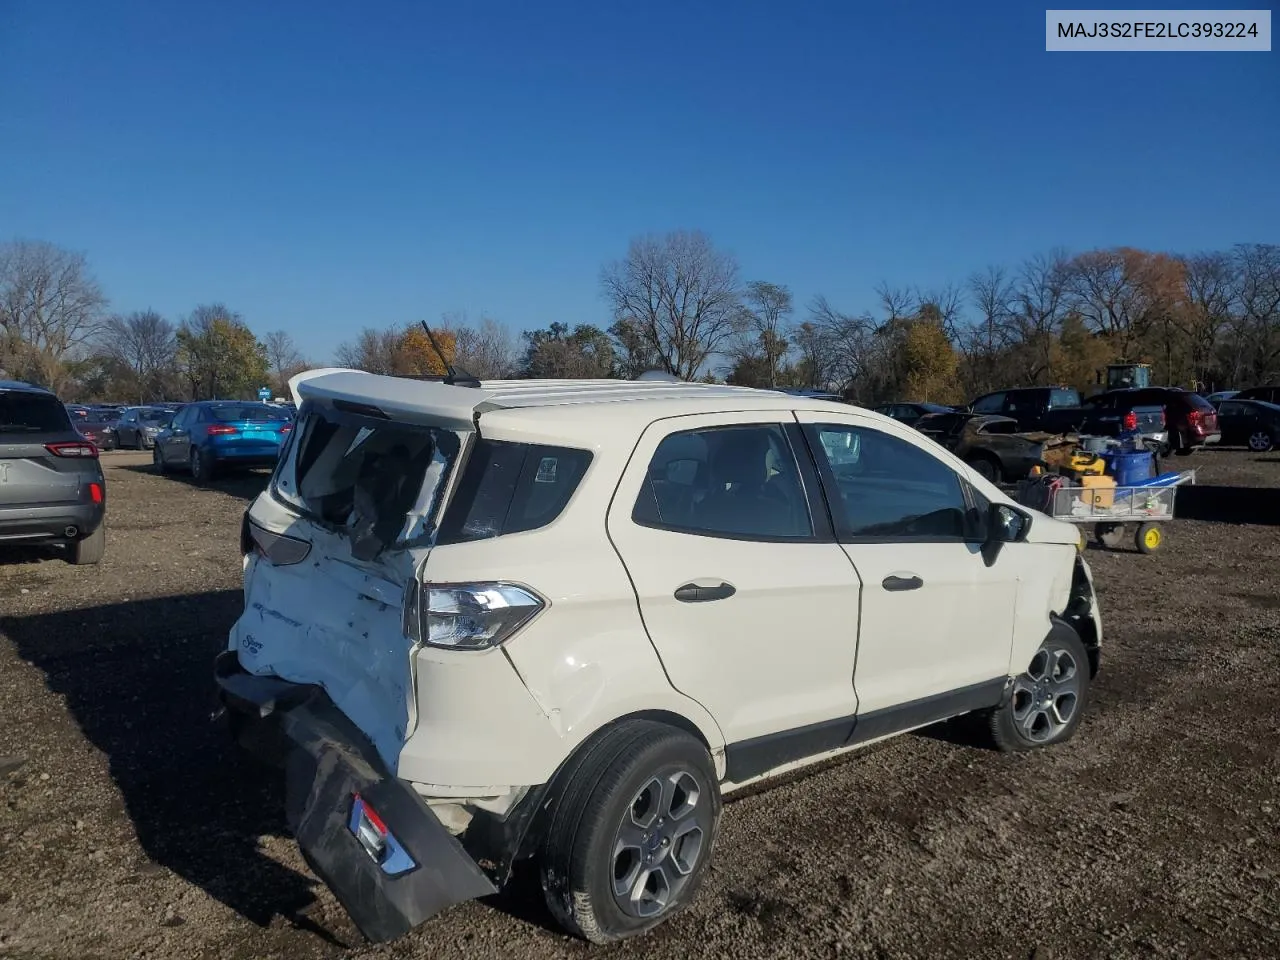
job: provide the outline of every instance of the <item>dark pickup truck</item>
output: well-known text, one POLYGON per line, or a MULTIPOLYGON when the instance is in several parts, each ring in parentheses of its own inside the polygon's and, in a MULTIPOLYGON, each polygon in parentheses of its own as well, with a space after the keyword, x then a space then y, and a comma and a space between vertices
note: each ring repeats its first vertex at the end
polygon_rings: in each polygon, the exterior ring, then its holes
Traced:
POLYGON ((1009 417, 1016 421, 1019 431, 1070 432, 1101 436, 1116 436, 1126 433, 1140 435, 1149 443, 1165 449, 1169 441, 1164 406, 1152 403, 1143 404, 1118 402, 1115 395, 1139 391, 1117 391, 1082 400, 1077 390, 1063 387, 1031 387, 1011 389, 990 393, 977 398, 969 407, 973 413, 1009 417))

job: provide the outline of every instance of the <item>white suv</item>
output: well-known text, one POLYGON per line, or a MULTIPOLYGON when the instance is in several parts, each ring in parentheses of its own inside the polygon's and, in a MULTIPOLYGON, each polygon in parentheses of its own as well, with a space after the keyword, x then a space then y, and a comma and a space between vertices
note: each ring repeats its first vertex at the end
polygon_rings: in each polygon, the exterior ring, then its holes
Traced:
POLYGON ((338 370, 298 378, 299 418, 271 483, 244 516, 245 609, 215 667, 222 700, 241 744, 284 762, 291 823, 304 854, 370 940, 392 939, 452 903, 495 892, 520 858, 536 857, 550 910, 568 930, 599 943, 650 929, 691 901, 712 857, 723 795, 750 782, 965 712, 984 717, 996 746, 1013 751, 1065 741, 1078 725, 1102 640, 1092 582, 1072 526, 1026 510, 930 439, 883 416, 833 402, 746 388, 655 382, 487 382, 476 388, 338 370))

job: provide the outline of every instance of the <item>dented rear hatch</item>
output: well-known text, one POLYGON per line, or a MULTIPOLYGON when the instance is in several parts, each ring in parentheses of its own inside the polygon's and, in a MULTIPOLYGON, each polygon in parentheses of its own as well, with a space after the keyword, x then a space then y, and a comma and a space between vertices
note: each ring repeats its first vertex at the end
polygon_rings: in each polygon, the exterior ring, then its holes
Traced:
POLYGON ((389 770, 396 771, 401 746, 416 724, 413 676, 413 642, 404 619, 462 451, 474 431, 474 409, 486 394, 474 389, 344 372, 321 375, 296 386, 303 404, 270 486, 247 511, 242 539, 245 550, 245 610, 231 631, 230 644, 248 672, 322 686, 337 706, 370 738, 389 770))

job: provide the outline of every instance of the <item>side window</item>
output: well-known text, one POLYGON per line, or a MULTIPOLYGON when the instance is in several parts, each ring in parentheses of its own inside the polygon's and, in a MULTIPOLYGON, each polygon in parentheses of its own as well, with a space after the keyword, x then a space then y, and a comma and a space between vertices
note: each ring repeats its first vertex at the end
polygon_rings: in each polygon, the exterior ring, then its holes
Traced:
POLYGON ((1245 404, 1231 401, 1224 401, 1219 408, 1219 412, 1221 416, 1232 417, 1238 417, 1243 416, 1249 413, 1249 409, 1245 404))
POLYGON ((631 518, 638 524, 696 534, 729 538, 775 540, 806 539, 813 536, 813 527, 794 452, 781 425, 763 424, 673 433, 662 440, 654 454, 631 518))
POLYGON ((441 521, 438 542, 443 544, 472 541, 537 529, 547 525, 560 516, 579 485, 592 459, 591 451, 569 448, 500 441, 480 438, 470 455, 457 489, 441 521))
POLYGON ((1050 409, 1058 409, 1066 407, 1078 407, 1080 403, 1080 395, 1075 389, 1063 388, 1054 388, 1049 391, 1048 405, 1050 409))
POLYGON ((973 407, 973 412, 983 414, 1000 413, 1004 405, 1006 395, 1003 393, 995 393, 983 397, 976 401, 973 407))
POLYGON ((1032 392, 1011 392, 1005 395, 1006 399, 1003 412, 1010 416, 1035 412, 1037 401, 1036 395, 1032 392))
POLYGON ((805 427, 813 447, 829 468, 828 481, 834 483, 836 496, 830 498, 843 516, 839 524, 842 540, 895 541, 964 541, 970 520, 960 477, 945 463, 909 442, 869 428, 827 424, 805 427))

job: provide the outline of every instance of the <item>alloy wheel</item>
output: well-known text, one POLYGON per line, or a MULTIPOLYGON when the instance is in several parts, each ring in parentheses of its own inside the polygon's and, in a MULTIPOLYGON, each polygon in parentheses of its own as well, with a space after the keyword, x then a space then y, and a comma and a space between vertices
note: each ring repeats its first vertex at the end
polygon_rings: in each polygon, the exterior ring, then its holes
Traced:
POLYGON ((1072 722, 1081 698, 1084 671, 1071 651, 1048 641, 1038 650, 1026 672, 1015 680, 1011 704, 1014 724, 1024 739, 1036 744, 1049 743, 1061 736, 1072 722))
POLYGON ((712 834, 712 803, 708 791, 693 772, 686 768, 650 778, 638 791, 624 813, 614 841, 611 887, 616 902, 623 912, 633 917, 649 919, 662 913, 677 900, 682 889, 690 880, 712 834))
POLYGON ((1264 431, 1258 431, 1251 435, 1248 442, 1250 449, 1256 452, 1266 452, 1271 449, 1273 442, 1271 436, 1264 431))

